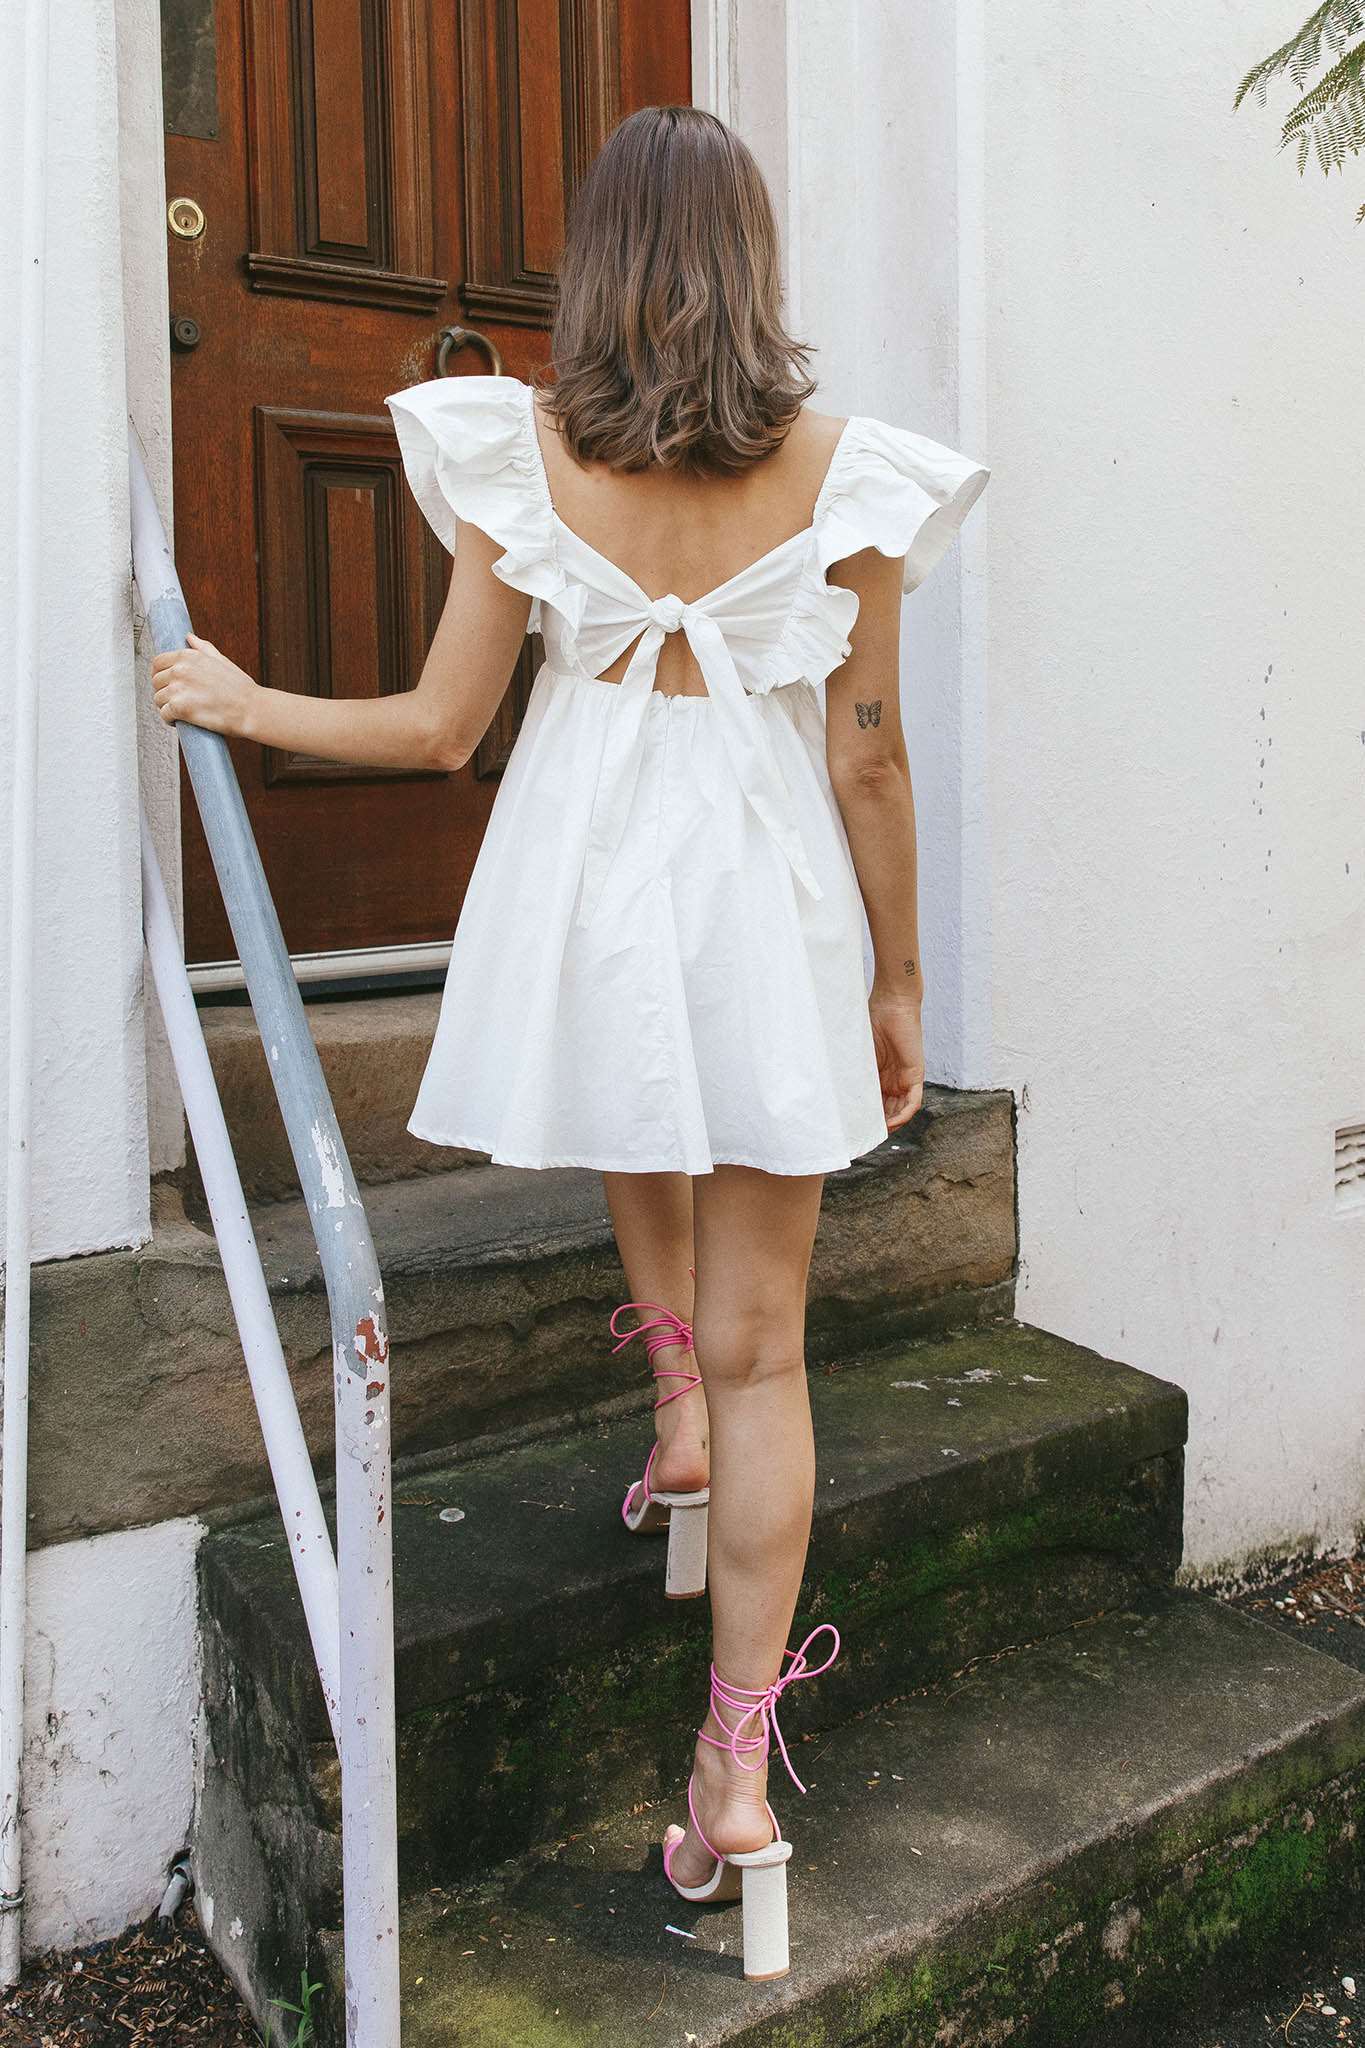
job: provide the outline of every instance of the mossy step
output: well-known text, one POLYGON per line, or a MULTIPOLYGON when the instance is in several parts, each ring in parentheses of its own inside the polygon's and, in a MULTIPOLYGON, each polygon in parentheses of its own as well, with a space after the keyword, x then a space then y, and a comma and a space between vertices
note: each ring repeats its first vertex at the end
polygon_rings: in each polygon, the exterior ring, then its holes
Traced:
MULTIPOLYGON (((414 1457, 516 1427, 590 1415, 612 1402, 647 1406, 650 1383, 633 1351, 614 1356, 607 1328, 610 1311, 627 1294, 599 1174, 567 1169, 541 1172, 478 1164, 365 1189, 365 1202, 383 1278, 392 1361, 391 1412, 396 1454, 414 1457)), ((1013 1308, 1015 1252, 1013 1109, 1008 1093, 937 1089, 910 1126, 826 1182, 809 1286, 808 1339, 812 1357, 843 1352, 851 1342, 903 1327, 945 1328, 1013 1308)), ((215 1241, 185 1224, 159 1233, 155 1269, 142 1283, 156 1298, 159 1322, 194 1337, 173 1369, 195 1396, 195 1506, 213 1504, 199 1471, 222 1454, 202 1436, 202 1414, 223 1415, 229 1389, 242 1385, 234 1466, 251 1456, 261 1467, 257 1493, 270 1495, 215 1241)), ((308 1433, 326 1471, 332 1400, 331 1336, 322 1276, 306 1204, 286 1201, 252 1206, 253 1227, 308 1433)))
MULTIPOLYGON (((1000 1646, 1056 1628, 1173 1576, 1179 1560, 1186 1401, 1181 1389, 1048 1333, 1006 1319, 952 1335, 895 1345, 811 1374, 818 1452, 814 1535, 795 1641, 816 1621, 835 1620, 849 1647, 837 1670, 801 1689, 804 1725, 818 1728, 1000 1646)), ((706 1685, 706 1604, 662 1600, 663 1544, 624 1535, 618 1513, 625 1482, 641 1468, 650 1424, 634 1418, 412 1477, 395 1490, 401 1861, 405 1889, 461 1876, 672 1783, 706 1685)), ((206 1699, 211 1752, 200 1843, 218 1842, 236 1894, 253 1862, 268 1897, 263 1943, 287 1955, 327 1911, 336 1880, 336 1770, 280 1525, 264 1522, 208 1536, 200 1550, 206 1699)), ((252 1926, 249 1899, 232 1910, 252 1926)))
MULTIPOLYGON (((1048 2048, 1110 2037, 1155 2042, 1165 2020, 1245 1989, 1315 1926, 1360 1911, 1365 1858, 1365 1677, 1204 1596, 1166 1591, 998 1658, 795 1750, 808 1799, 775 1771, 771 1797, 795 1850, 791 1871, 793 1973, 777 1984, 747 1985, 741 1976, 739 1909, 690 1907, 665 1887, 656 1841, 681 1808, 681 1779, 664 1807, 632 1813, 465 1893, 432 1894, 405 1913, 402 1955, 404 2048, 624 2048, 640 2040, 721 2048, 923 2048, 948 2041, 1048 2048)), ((792 1693, 786 1717, 790 1739, 807 1717, 792 1693)))
MULTIPOLYGON (((474 1165, 400 1180, 366 1190, 366 1204, 385 1285, 394 1448, 399 1457, 434 1454, 497 1432, 649 1404, 649 1382, 634 1348, 613 1357, 607 1318, 628 1291, 617 1256, 599 1174, 474 1165)), ((187 1217, 175 1187, 157 1182, 154 1235, 147 1245, 34 1267, 30 1538, 34 1546, 186 1516, 216 1519, 271 1502, 270 1476, 215 1239, 187 1217)), ((912 1124, 826 1183, 809 1285, 809 1355, 833 1356, 882 1331, 945 1328, 1013 1309, 1016 1253, 1013 1102, 1008 1092, 929 1088, 912 1124)), ((328 1311, 309 1218, 301 1201, 254 1204, 252 1219, 305 1433, 325 1481, 332 1469, 334 1359, 328 1311)))

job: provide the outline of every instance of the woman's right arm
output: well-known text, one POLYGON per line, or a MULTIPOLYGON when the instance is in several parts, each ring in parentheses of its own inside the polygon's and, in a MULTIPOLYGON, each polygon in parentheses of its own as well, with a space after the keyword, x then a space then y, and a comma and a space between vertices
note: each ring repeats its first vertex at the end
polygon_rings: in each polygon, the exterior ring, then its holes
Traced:
POLYGON ((903 562, 869 548, 830 567, 829 580, 857 591, 860 601, 850 655, 826 682, 826 749, 829 774, 850 847, 874 948, 874 977, 869 1004, 888 1130, 907 1123, 921 1107, 924 1075, 921 1009, 924 988, 917 927, 917 855, 915 813, 909 765, 900 712, 899 667, 903 562))
POLYGON ((495 578, 491 565, 505 550, 479 529, 461 520, 450 580, 438 626, 415 687, 368 697, 318 697, 300 690, 260 685, 208 640, 192 635, 186 649, 157 655, 151 665, 155 704, 166 723, 184 722, 267 745, 360 765, 457 770, 467 763, 490 724, 509 683, 528 624, 530 597, 495 578))

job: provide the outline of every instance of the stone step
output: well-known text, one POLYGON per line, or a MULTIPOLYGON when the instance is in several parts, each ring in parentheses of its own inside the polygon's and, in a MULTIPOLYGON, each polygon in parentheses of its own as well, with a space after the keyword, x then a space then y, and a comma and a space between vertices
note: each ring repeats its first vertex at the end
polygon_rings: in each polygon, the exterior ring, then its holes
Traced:
MULTIPOLYGON (((441 999, 439 990, 417 990, 357 999, 308 1002, 305 1012, 356 1176, 363 1186, 444 1170, 483 1158, 481 1154, 435 1147, 410 1135, 406 1127, 435 1031, 441 999)), ((279 1114, 268 1062, 249 1005, 201 1004, 200 1020, 249 1202, 298 1198, 300 1187, 279 1114)), ((183 1177, 186 1206, 198 1222, 208 1215, 191 1147, 183 1177)))
MULTIPOLYGON (((1173 1576, 1179 1561, 1186 1399, 1181 1390, 1051 1334, 1007 1320, 886 1347, 816 1369, 810 1381, 818 1450, 815 1525, 797 1635, 827 1619, 848 1636, 848 1652, 834 1672, 802 1688, 802 1723, 818 1728, 1011 1642, 1053 1630, 1173 1576)), ((394 1516, 401 1873, 406 1892, 462 1876, 671 1786, 705 1692, 707 1604, 662 1600, 663 1543, 624 1536, 618 1510, 625 1483, 642 1469, 649 1421, 629 1418, 415 1475, 395 1489, 394 1516)), ((289 1958, 336 1909, 338 1777, 279 1522, 273 1520, 213 1533, 201 1547, 201 1608, 210 1758, 199 1822, 200 1873, 216 1900, 249 1929, 262 1958, 289 1958)))
MULTIPOLYGON (((775 1983, 746 1984, 740 1970, 740 1908, 688 1906, 664 1884, 657 1840, 682 1809, 681 1757, 666 1802, 627 1813, 461 1892, 433 1892, 408 1904, 402 1930, 403 2048, 621 2048, 641 2040, 719 2048, 922 2048, 1007 2042, 1014 2048, 1160 2040, 1173 2015, 1207 2011, 1267 1980, 1294 1944, 1359 1915, 1365 1870, 1365 1676, 1200 1594, 1160 1591, 937 1683, 794 1750, 807 1799, 774 1770, 771 1798, 790 1840, 791 1975, 775 1983)), ((340 2043, 335 1992, 317 2032, 320 2048, 340 2043)), ((789 1731, 808 1721, 792 1693, 789 1731)))
MULTIPOLYGON (((366 1200, 386 1289, 395 1450, 401 1458, 443 1452, 491 1433, 650 1402, 650 1380, 631 1350, 613 1357, 607 1318, 626 1292, 598 1174, 479 1166, 370 1188, 366 1200)), ((141 1247, 34 1267, 30 1537, 38 1545, 185 1515, 215 1515, 270 1501, 270 1480, 215 1241, 186 1216, 176 1192, 161 1185, 153 1238, 141 1247), (95 1462, 84 1453, 92 1440, 105 1450, 95 1462)), ((942 1328, 1013 1308, 1015 1250, 1013 1112, 1010 1095, 932 1089, 911 1127, 826 1184, 809 1290, 810 1355, 817 1358, 892 1328, 942 1328)), ((325 1477, 331 1462, 333 1372, 328 1312, 310 1227, 302 1202, 257 1205, 253 1220, 306 1434, 325 1477)))
MULTIPOLYGON (((631 1350, 613 1357, 606 1322, 626 1291, 598 1173, 474 1166, 368 1189, 365 1198, 386 1290, 395 1452, 420 1455, 503 1430, 591 1412, 616 1399, 646 1405, 651 1383, 631 1350)), ((933 1090, 910 1128, 827 1182, 809 1289, 808 1339, 813 1357, 912 1319, 937 1328, 1012 1307, 1015 1245, 1012 1103, 1008 1094, 933 1090)), ((161 1512, 186 1512, 245 1496, 242 1467, 254 1469, 258 1495, 270 1488, 214 1238, 184 1222, 161 1229, 145 1260, 141 1293, 165 1335, 147 1367, 164 1399, 190 1398, 216 1419, 213 1442, 196 1441, 193 1462, 177 1466, 180 1497, 161 1512), (221 1466, 223 1492, 210 1485, 221 1466)), ((310 1441, 326 1456, 331 1424, 332 1358, 326 1298, 306 1205, 297 1200, 253 1209, 257 1240, 310 1441)), ((125 1412, 145 1421, 120 1380, 117 1392, 125 1412)), ((111 1412, 110 1427, 128 1436, 129 1424, 111 1412)))

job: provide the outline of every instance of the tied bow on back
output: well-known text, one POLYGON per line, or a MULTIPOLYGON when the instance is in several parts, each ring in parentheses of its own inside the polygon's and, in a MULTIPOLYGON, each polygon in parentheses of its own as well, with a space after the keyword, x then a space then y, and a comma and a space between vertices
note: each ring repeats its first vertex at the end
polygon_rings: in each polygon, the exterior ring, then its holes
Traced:
POLYGON ((714 707, 724 722, 727 754, 750 806, 781 849, 799 880, 813 898, 823 894, 812 872, 766 730, 743 685, 720 624, 705 610, 670 593, 647 604, 647 623, 617 688, 619 700, 612 707, 588 832, 578 924, 586 927, 595 913, 608 870, 623 836, 639 772, 641 730, 655 682, 659 652, 666 635, 681 628, 695 657, 714 707))

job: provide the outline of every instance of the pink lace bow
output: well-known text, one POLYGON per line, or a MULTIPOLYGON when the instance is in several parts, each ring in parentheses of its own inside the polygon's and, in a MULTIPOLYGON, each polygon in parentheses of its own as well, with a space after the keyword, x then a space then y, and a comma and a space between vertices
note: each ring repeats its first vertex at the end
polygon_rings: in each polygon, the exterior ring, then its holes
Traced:
POLYGON ((699 1382, 699 1375, 681 1370, 654 1366, 655 1353, 667 1347, 681 1346, 686 1352, 693 1349, 693 1328, 668 1308, 658 1303, 624 1302, 614 1310, 609 1323, 611 1334, 620 1339, 613 1347, 613 1355, 623 1349, 635 1338, 643 1336, 648 1359, 655 1378, 684 1378, 686 1384, 661 1397, 655 1405, 659 1407, 678 1397, 699 1382), (654 1310, 654 1320, 647 1322, 639 1322, 623 1333, 618 1329, 617 1318, 622 1312, 654 1310))
POLYGON ((788 1686, 827 1671, 840 1653, 841 1639, 833 1624, 820 1624, 795 1651, 785 1650, 783 1656, 792 1660, 789 1668, 766 1689, 751 1689, 728 1685, 711 1666, 712 1705, 736 1711, 741 1717, 726 1742, 700 1731, 701 1738, 712 1746, 728 1750, 742 1770, 756 1771, 761 1769, 769 1751, 770 1735, 775 1736, 782 1760, 792 1780, 804 1794, 807 1789, 795 1772, 776 1716, 777 1703, 788 1686), (830 1633, 834 1646, 824 1663, 813 1668, 807 1662, 807 1651, 821 1633, 830 1633), (747 1722, 758 1720, 757 1730, 747 1734, 743 1732, 747 1722), (744 1756, 756 1753, 754 1762, 747 1763, 744 1756))

